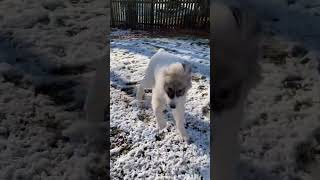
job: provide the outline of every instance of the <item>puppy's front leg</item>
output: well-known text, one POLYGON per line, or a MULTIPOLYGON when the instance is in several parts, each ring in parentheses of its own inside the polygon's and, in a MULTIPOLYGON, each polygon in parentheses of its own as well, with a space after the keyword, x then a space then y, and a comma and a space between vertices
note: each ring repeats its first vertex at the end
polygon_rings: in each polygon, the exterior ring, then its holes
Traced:
POLYGON ((183 139, 187 141, 189 140, 189 137, 186 131, 185 126, 185 107, 183 103, 179 103, 175 109, 173 109, 173 116, 175 120, 178 131, 180 134, 182 138, 183 139))
POLYGON ((137 86, 136 97, 138 101, 138 106, 142 108, 144 103, 143 99, 144 93, 145 95, 143 84, 142 86, 141 84, 137 86))
POLYGON ((152 104, 153 111, 155 115, 159 131, 160 130, 161 130, 165 128, 166 126, 166 121, 164 120, 164 116, 163 112, 164 108, 164 104, 160 101, 160 99, 157 94, 157 92, 156 94, 154 89, 152 95, 152 100, 151 104, 152 104))

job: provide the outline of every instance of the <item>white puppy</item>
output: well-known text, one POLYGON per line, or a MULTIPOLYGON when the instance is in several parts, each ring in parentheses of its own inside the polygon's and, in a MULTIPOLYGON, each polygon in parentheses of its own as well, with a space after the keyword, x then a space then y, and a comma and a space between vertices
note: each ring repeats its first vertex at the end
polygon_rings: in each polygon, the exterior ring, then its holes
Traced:
POLYGON ((191 65, 182 59, 174 55, 169 53, 162 49, 160 49, 151 59, 147 68, 143 79, 138 87, 137 92, 137 98, 140 103, 142 103, 144 93, 144 89, 152 89, 152 99, 151 103, 156 119, 159 131, 160 130, 166 127, 166 122, 164 119, 163 111, 167 104, 172 110, 173 116, 175 120, 177 128, 181 136, 184 140, 188 140, 188 136, 185 127, 185 110, 186 96, 187 92, 191 87, 191 65))

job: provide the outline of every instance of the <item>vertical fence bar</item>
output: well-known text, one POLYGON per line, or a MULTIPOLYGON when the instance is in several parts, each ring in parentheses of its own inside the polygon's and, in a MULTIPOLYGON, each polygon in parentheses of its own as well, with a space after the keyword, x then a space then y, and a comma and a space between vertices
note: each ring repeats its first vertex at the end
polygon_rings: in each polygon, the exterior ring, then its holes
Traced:
POLYGON ((146 2, 146 28, 148 29, 150 26, 150 3, 148 2, 146 2))
POLYGON ((143 29, 146 29, 146 9, 145 6, 146 8, 146 3, 143 3, 143 29))
POLYGON ((118 20, 118 24, 121 25, 122 21, 121 10, 122 0, 119 0, 117 3, 117 12, 118 20))
POLYGON ((113 13, 114 9, 113 6, 113 2, 111 2, 111 13, 110 11, 111 15, 111 27, 114 27, 114 11, 113 13))
POLYGON ((159 10, 158 10, 160 15, 159 19, 160 17, 160 19, 159 23, 161 28, 163 28, 163 0, 159 0, 159 10))
POLYGON ((192 6, 192 15, 191 19, 192 23, 191 22, 192 26, 192 29, 196 29, 197 25, 196 19, 197 13, 197 7, 199 0, 197 1, 193 1, 192 6))
POLYGON ((165 11, 165 27, 168 28, 169 24, 169 12, 168 14, 169 8, 169 0, 166 0, 165 9, 164 13, 165 11))
POLYGON ((183 15, 183 0, 179 0, 179 25, 178 23, 179 28, 183 28, 182 27, 183 17, 182 19, 183 15))
POLYGON ((121 0, 117 0, 119 1, 116 1, 116 11, 117 21, 117 25, 120 25, 121 23, 121 8, 120 10, 121 4, 121 0))
POLYGON ((139 0, 134 0, 133 4, 134 2, 134 7, 133 5, 134 9, 133 18, 134 20, 133 25, 136 30, 138 27, 138 19, 137 21, 138 15, 138 5, 137 7, 138 3, 137 1, 139 0))
POLYGON ((112 1, 111 4, 111 13, 110 11, 111 15, 111 27, 114 27, 114 20, 113 11, 114 9, 112 7, 112 1))
POLYGON ((123 6, 123 0, 119 0, 117 3, 117 15, 119 20, 117 21, 119 21, 119 25, 122 25, 123 21, 124 21, 122 8, 123 6))
POLYGON ((159 3, 158 5, 158 0, 155 0, 155 7, 154 11, 155 15, 155 28, 158 29, 159 27, 159 22, 158 19, 159 21, 158 7, 159 3))
POLYGON ((168 27, 170 30, 171 26, 172 14, 171 15, 172 5, 172 0, 169 0, 168 5, 168 9, 167 13, 168 17, 168 27))
POLYGON ((175 8, 176 8, 174 16, 174 27, 176 27, 178 23, 178 16, 179 10, 178 12, 179 8, 179 4, 178 0, 175 0, 175 8))
POLYGON ((154 23, 155 25, 154 20, 154 0, 151 0, 151 4, 150 2, 151 8, 150 9, 151 13, 150 11, 151 17, 150 18, 152 29, 154 29, 154 23))
POLYGON ((183 19, 182 17, 183 21, 182 24, 182 28, 184 28, 186 23, 187 6, 186 1, 186 0, 183 0, 183 17, 182 15, 183 19))
POLYGON ((139 5, 139 15, 138 13, 139 17, 139 28, 142 28, 142 13, 143 15, 142 10, 142 4, 143 4, 140 0, 139 5))
POLYGON ((198 26, 202 27, 201 26, 201 18, 202 14, 201 9, 200 5, 201 7, 200 3, 198 6, 199 10, 198 8, 198 14, 196 20, 198 24, 198 26))
POLYGON ((140 1, 138 0, 136 2, 136 14, 137 28, 140 29, 140 1))
POLYGON ((128 18, 127 14, 126 10, 127 12, 127 1, 123 0, 120 0, 120 8, 122 5, 123 10, 120 14, 122 21, 121 23, 123 27, 126 27, 127 25, 127 18, 128 18))
POLYGON ((117 16, 116 3, 118 2, 114 2, 112 7, 114 8, 114 12, 113 10, 114 14, 113 14, 115 21, 115 26, 119 25, 117 23, 117 16))
POLYGON ((191 14, 191 4, 190 0, 186 0, 188 1, 187 12, 188 10, 187 17, 187 27, 190 27, 191 26, 191 22, 190 18, 191 14))
POLYGON ((151 29, 152 27, 152 15, 151 10, 152 12, 152 8, 151 4, 152 6, 151 0, 148 0, 148 28, 151 29))

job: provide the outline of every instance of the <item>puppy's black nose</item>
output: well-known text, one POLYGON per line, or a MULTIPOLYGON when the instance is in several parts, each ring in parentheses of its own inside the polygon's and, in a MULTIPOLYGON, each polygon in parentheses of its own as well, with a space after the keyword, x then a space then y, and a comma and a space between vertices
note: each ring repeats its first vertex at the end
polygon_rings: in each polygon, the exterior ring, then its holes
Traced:
POLYGON ((176 105, 174 104, 170 104, 170 108, 175 109, 176 107, 176 105))

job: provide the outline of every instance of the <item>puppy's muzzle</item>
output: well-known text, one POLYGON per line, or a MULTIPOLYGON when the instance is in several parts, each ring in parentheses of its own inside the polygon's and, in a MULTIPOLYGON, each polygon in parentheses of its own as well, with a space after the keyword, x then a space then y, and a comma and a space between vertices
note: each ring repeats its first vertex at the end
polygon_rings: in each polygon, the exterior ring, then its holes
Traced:
POLYGON ((176 107, 176 105, 175 104, 171 104, 169 105, 171 109, 175 109, 176 107))

